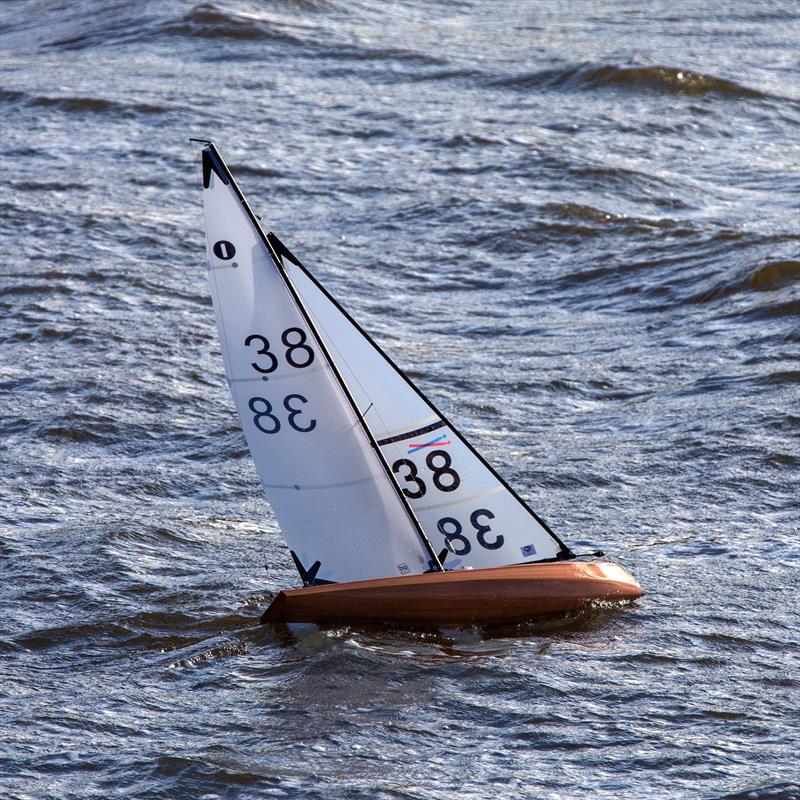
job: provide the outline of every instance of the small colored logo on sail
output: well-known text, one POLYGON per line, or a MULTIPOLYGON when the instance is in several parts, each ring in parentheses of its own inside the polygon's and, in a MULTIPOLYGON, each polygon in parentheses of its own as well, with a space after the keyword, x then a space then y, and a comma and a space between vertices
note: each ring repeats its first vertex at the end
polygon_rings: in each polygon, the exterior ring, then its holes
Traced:
POLYGON ((447 435, 443 435, 424 443, 415 443, 411 444, 407 452, 411 454, 427 447, 439 447, 451 444, 451 442, 447 437, 447 435))
POLYGON ((520 548, 521 552, 524 557, 530 556, 536 554, 536 550, 534 544, 528 544, 520 548))

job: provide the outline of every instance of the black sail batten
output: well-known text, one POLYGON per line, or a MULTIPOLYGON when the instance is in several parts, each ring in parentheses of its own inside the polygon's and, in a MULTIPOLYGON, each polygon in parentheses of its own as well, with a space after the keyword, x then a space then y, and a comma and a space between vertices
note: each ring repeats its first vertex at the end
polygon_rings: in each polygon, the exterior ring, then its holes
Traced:
POLYGON ((357 418, 361 428, 383 468, 388 480, 417 533, 428 556, 428 563, 437 571, 444 571, 443 565, 414 512, 396 481, 371 431, 365 421, 345 381, 328 350, 307 310, 291 282, 285 274, 285 267, 281 259, 284 255, 293 263, 302 268, 300 264, 281 243, 280 251, 272 242, 278 239, 272 234, 266 234, 216 147, 213 143, 209 142, 203 152, 204 187, 208 189, 206 169, 213 171, 219 175, 224 184, 231 186, 260 238, 270 254, 284 283, 294 302, 326 360, 339 386, 357 418))
POLYGON ((403 380, 461 440, 468 449, 489 471, 494 477, 521 505, 556 543, 561 550, 555 559, 544 559, 540 561, 573 559, 574 553, 536 512, 532 509, 467 439, 420 389, 416 386, 348 312, 285 245, 271 231, 267 237, 275 251, 299 268, 325 296, 346 318, 403 380))
POLYGON ((387 437, 378 441, 378 445, 382 446, 399 442, 404 441, 410 438, 414 438, 448 426, 444 420, 439 420, 431 424, 395 435, 387 437))

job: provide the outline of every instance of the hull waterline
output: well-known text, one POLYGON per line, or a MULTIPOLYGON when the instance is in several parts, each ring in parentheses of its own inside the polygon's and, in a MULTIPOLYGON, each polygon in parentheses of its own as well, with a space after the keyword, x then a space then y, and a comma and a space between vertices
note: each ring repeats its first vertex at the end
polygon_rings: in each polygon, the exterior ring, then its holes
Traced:
POLYGON ((429 626, 455 626, 505 624, 519 622, 534 617, 574 610, 598 601, 615 602, 632 601, 644 594, 638 583, 623 567, 613 563, 556 562, 540 564, 527 564, 368 580, 309 587, 280 591, 260 620, 272 623, 300 622, 313 623, 384 623, 429 626))

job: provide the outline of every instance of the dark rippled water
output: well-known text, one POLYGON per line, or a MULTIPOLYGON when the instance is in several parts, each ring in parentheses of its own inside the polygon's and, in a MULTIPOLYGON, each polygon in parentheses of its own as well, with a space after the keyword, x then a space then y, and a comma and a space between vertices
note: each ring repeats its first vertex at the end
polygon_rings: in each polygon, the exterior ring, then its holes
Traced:
POLYGON ((798 516, 800 445, 799 23, 791 3, 381 3, 325 1, 229 3, 14 0, 2 4, 2 265, 0 269, 0 725, 0 795, 15 798, 798 798, 798 516), (188 136, 213 136, 261 215, 575 548, 603 547, 638 576, 648 594, 635 605, 497 631, 277 630, 256 625, 273 592, 298 581, 261 491, 228 395, 206 282, 197 157, 188 136))

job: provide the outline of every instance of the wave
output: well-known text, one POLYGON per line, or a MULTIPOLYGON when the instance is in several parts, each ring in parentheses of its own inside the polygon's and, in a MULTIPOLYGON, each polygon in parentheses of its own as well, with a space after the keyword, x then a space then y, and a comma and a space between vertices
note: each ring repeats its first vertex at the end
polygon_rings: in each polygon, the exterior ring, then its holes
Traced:
POLYGON ((180 20, 164 25, 162 29, 164 33, 187 35, 192 37, 212 39, 257 40, 270 39, 296 44, 301 42, 296 37, 275 27, 266 16, 233 12, 208 2, 203 2, 190 9, 180 20))
POLYGON ((767 292, 778 291, 800 281, 800 261, 791 259, 768 262, 752 271, 731 281, 718 284, 687 299, 689 303, 703 303, 716 301, 741 292, 767 292))
POLYGON ((752 800, 756 798, 760 800, 790 800, 800 796, 800 784, 793 782, 785 782, 769 784, 758 784, 754 782, 742 790, 715 796, 709 800, 752 800))
POLYGON ((176 36, 201 39, 246 41, 268 39, 297 44, 301 41, 288 31, 288 27, 309 28, 308 20, 301 16, 295 26, 285 19, 293 11, 304 14, 325 9, 329 6, 320 0, 295 0, 282 3, 285 13, 274 19, 261 12, 234 11, 211 2, 199 2, 184 12, 164 11, 168 4, 149 6, 132 6, 128 3, 93 3, 91 10, 84 3, 79 9, 69 6, 51 11, 45 24, 42 18, 22 17, 7 27, 6 35, 19 46, 37 45, 50 50, 79 50, 140 42, 151 43, 159 38, 176 36))
POLYGON ((623 66, 586 62, 581 64, 568 66, 564 68, 525 73, 496 81, 495 85, 513 89, 561 89, 575 91, 607 88, 645 91, 692 96, 714 94, 734 98, 765 98, 765 93, 726 79, 686 69, 662 66, 623 66))
POLYGON ((541 211, 566 223, 568 227, 580 230, 587 228, 592 233, 599 232, 600 228, 611 226, 619 227, 624 233, 636 233, 650 231, 654 229, 670 230, 673 234, 677 233, 692 234, 692 230, 675 219, 667 217, 655 218, 640 217, 624 214, 617 214, 590 206, 574 203, 547 203, 541 207, 541 211))
POLYGON ((99 97, 67 95, 63 96, 37 95, 15 90, 0 89, 0 102, 24 105, 31 107, 50 108, 70 112, 107 113, 126 115, 132 116, 144 114, 151 115, 166 113, 172 109, 167 107, 138 101, 122 102, 99 97))
POLYGON ((780 289, 800 281, 800 260, 782 260, 769 263, 755 271, 748 280, 749 287, 755 291, 772 291, 780 289))
MULTIPOLYGON (((250 42, 271 42, 304 49, 307 56, 312 58, 335 59, 338 63, 323 70, 327 77, 343 77, 357 70, 351 63, 384 61, 404 64, 428 71, 412 70, 400 76, 393 72, 390 78, 418 82, 452 80, 473 76, 474 71, 453 67, 444 59, 430 53, 396 47, 374 47, 361 43, 345 42, 322 32, 313 16, 314 12, 333 11, 344 15, 349 11, 321 0, 283 0, 271 14, 264 9, 249 11, 230 8, 206 1, 192 5, 182 13, 154 13, 150 10, 132 14, 128 5, 99 9, 92 26, 86 24, 86 13, 77 18, 68 10, 59 18, 53 17, 47 27, 32 23, 28 32, 43 48, 72 50, 140 43, 148 45, 160 40, 177 38, 219 43, 219 48, 209 48, 203 52, 206 60, 252 58, 254 52, 245 47, 250 42), (238 50, 226 49, 225 44, 236 42, 242 45, 238 50), (52 39, 54 30, 61 35, 52 39)), ((27 23, 15 26, 14 36, 24 35, 27 23)))
POLYGON ((800 316, 800 300, 791 300, 784 303, 776 304, 769 303, 760 305, 760 306, 742 315, 747 318, 752 320, 763 319, 775 319, 784 317, 793 318, 800 316))

